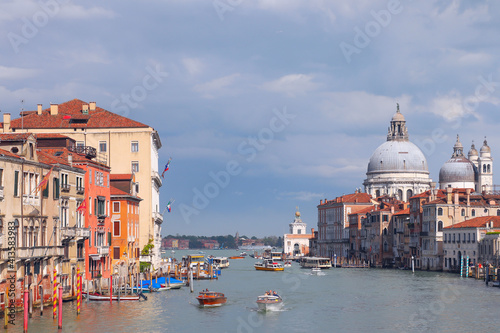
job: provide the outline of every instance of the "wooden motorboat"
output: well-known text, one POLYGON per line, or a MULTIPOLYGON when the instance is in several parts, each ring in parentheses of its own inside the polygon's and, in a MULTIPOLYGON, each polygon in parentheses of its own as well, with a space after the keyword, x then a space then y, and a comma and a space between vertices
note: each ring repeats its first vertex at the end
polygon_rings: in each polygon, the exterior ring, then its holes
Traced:
POLYGON ((269 291, 264 294, 265 295, 258 296, 257 301, 257 305, 258 303, 259 310, 268 311, 277 311, 281 309, 283 304, 282 298, 275 292, 273 291, 269 291))
POLYGON ((313 274, 317 274, 321 273, 321 268, 319 267, 315 267, 311 268, 311 273, 313 274))
POLYGON ((233 256, 229 257, 229 259, 244 259, 244 257, 242 256, 233 256))
POLYGON ((255 262, 254 266, 256 270, 271 271, 283 271, 285 267, 281 264, 273 261, 274 260, 269 259, 265 259, 260 262, 255 262))
MULTIPOLYGON (((98 301, 109 301, 111 296, 107 295, 103 295, 97 292, 93 293, 88 293, 88 295, 87 296, 87 292, 82 292, 83 297, 88 297, 89 300, 98 301)), ((118 296, 120 301, 138 301, 140 297, 139 295, 123 295, 117 296, 119 295, 113 295, 112 298, 113 301, 118 301, 118 296)))
POLYGON ((284 267, 291 267, 291 262, 289 261, 285 261, 287 262, 284 262, 283 266, 284 264, 284 267))
POLYGON ((221 306, 222 304, 226 303, 227 299, 223 293, 210 291, 207 289, 205 290, 200 292, 198 296, 196 297, 199 302, 200 306, 209 307, 221 306))

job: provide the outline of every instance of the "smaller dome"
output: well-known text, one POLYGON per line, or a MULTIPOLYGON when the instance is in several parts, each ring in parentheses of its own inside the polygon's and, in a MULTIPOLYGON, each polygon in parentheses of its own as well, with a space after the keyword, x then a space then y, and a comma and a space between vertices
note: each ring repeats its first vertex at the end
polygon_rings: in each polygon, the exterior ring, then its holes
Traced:
POLYGON ((478 156, 478 152, 475 147, 474 143, 472 143, 471 147, 468 153, 469 158, 471 156, 478 156))
POLYGON ((476 178, 476 168, 473 163, 463 156, 456 156, 458 157, 453 157, 444 164, 441 168, 439 174, 439 182, 442 183, 465 182, 474 182, 476 178))
POLYGON ((392 118, 392 121, 405 121, 405 119, 403 115, 399 112, 399 109, 398 112, 395 113, 392 118))
POLYGON ((483 145, 480 150, 481 153, 491 153, 491 149, 490 148, 487 144, 487 140, 485 138, 483 145))

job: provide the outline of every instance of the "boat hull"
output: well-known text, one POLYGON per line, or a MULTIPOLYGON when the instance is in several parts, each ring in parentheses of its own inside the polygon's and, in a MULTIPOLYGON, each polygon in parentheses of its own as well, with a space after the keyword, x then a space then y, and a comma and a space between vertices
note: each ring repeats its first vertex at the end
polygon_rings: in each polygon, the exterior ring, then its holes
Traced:
POLYGON ((267 271, 284 271, 284 267, 268 267, 254 266, 256 270, 267 271))
POLYGON ((223 293, 207 291, 202 291, 196 298, 198 301, 200 306, 205 307, 212 307, 221 306, 221 305, 226 303, 227 299, 223 293))
POLYGON ((262 311, 278 311, 282 309, 283 303, 281 302, 270 303, 266 303, 260 302, 262 303, 257 302, 259 310, 262 311))
MULTIPOLYGON (((89 295, 88 296, 86 292, 82 292, 83 297, 88 297, 89 300, 96 301, 109 301, 110 299, 109 295, 103 295, 95 293, 89 293, 89 295)), ((139 300, 139 296, 132 296, 128 295, 130 296, 121 296, 119 297, 120 301, 137 301, 139 300)), ((118 295, 113 295, 112 298, 113 301, 118 301, 118 295)))

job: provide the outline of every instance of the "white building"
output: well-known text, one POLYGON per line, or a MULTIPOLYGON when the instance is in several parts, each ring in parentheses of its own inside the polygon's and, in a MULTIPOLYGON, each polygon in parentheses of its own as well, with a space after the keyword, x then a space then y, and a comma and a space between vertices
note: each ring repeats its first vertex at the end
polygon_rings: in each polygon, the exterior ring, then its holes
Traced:
POLYGON ((388 132, 387 141, 380 145, 374 152, 370 159, 366 173, 367 177, 363 184, 365 188, 365 192, 369 194, 373 197, 378 197, 386 194, 391 196, 395 196, 398 200, 407 201, 411 196, 422 193, 430 188, 431 179, 429 177, 428 165, 425 157, 421 150, 414 144, 409 139, 405 118, 400 112, 398 104, 397 111, 392 118, 388 132))
POLYGON ((289 234, 284 234, 284 253, 288 256, 292 256, 296 257, 301 256, 305 256, 309 254, 309 244, 310 240, 314 235, 314 230, 313 228, 311 234, 306 234, 306 223, 302 222, 300 216, 300 212, 297 210, 295 214, 295 218, 293 222, 289 224, 289 234))

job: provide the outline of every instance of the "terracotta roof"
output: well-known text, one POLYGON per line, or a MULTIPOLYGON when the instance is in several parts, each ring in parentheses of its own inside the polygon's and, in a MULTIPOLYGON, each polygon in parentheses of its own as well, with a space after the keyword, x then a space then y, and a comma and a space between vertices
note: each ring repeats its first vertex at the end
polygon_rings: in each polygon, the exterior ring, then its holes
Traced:
POLYGON ((33 134, 30 133, 0 133, 0 141, 17 141, 26 140, 26 139, 33 134))
POLYGON ((372 200, 370 195, 366 193, 360 192, 358 193, 354 193, 341 196, 336 198, 332 200, 325 200, 321 205, 337 203, 371 203, 372 200))
POLYGON ((54 154, 50 154, 46 149, 38 149, 37 152, 39 162, 52 165, 53 164, 58 164, 69 165, 69 164, 67 160, 67 154, 63 157, 62 153, 60 156, 55 156, 54 154))
POLYGON ((132 174, 111 174, 110 177, 111 180, 131 180, 132 178, 132 174))
POLYGON ((76 99, 58 105, 58 115, 50 115, 50 108, 43 110, 41 116, 36 112, 24 112, 25 115, 20 118, 11 120, 11 128, 15 129, 26 128, 24 129, 39 128, 147 128, 149 126, 111 112, 99 107, 92 111, 88 110, 88 115, 82 114, 82 105, 88 105, 89 103, 76 99))
POLYGON ((46 148, 42 147, 37 149, 39 158, 42 156, 42 159, 45 158, 47 162, 43 162, 51 164, 58 163, 69 165, 68 160, 68 155, 71 154, 73 159, 73 163, 87 163, 107 167, 106 165, 101 163, 94 160, 88 159, 84 156, 74 152, 70 152, 67 148, 62 147, 52 148, 46 148), (54 161, 49 163, 50 160, 54 161))
POLYGON ((406 208, 406 209, 399 211, 393 214, 393 215, 397 216, 398 215, 409 215, 410 213, 410 208, 406 208))
POLYGON ((66 138, 71 139, 68 136, 56 133, 38 133, 34 135, 37 137, 35 138, 66 138))
POLYGON ((352 213, 349 214, 349 215, 364 214, 368 213, 374 210, 376 208, 372 206, 371 207, 367 207, 360 210, 356 212, 352 213))
POLYGON ((110 185, 110 194, 111 196, 124 197, 128 197, 132 199, 138 200, 142 200, 140 197, 136 196, 134 196, 130 194, 115 187, 110 185))
POLYGON ((0 149, 0 156, 5 156, 12 157, 20 159, 22 159, 19 155, 12 153, 9 151, 2 149, 0 149))
POLYGON ((460 223, 458 223, 444 228, 447 229, 468 228, 475 228, 486 227, 486 223, 489 222, 493 222, 493 227, 496 228, 500 228, 500 216, 485 216, 481 217, 477 217, 460 223))

